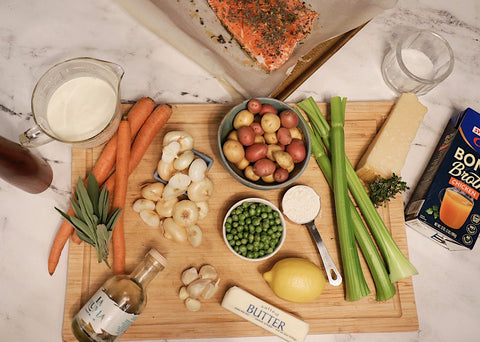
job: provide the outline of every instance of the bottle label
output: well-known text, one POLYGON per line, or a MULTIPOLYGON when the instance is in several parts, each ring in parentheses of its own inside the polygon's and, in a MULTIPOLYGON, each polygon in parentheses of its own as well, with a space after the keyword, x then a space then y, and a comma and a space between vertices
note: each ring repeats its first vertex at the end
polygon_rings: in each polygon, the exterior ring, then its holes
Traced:
POLYGON ((128 313, 119 308, 117 304, 104 292, 104 288, 100 288, 82 308, 77 315, 77 318, 83 320, 86 324, 90 323, 94 331, 99 334, 106 332, 111 335, 118 336, 122 334, 136 319, 139 315, 128 313))

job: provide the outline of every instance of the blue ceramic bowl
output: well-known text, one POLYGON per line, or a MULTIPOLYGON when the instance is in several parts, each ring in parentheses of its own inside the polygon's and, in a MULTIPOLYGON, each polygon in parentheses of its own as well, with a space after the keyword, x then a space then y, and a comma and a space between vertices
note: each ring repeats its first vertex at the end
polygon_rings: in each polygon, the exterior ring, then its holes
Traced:
MULTIPOLYGON (((300 163, 296 163, 294 170, 290 172, 289 177, 285 182, 279 183, 267 183, 261 180, 253 181, 246 178, 241 170, 234 164, 228 161, 224 155, 222 147, 227 138, 228 134, 234 129, 233 122, 236 115, 242 110, 247 109, 248 99, 233 108, 225 115, 218 129, 217 140, 217 145, 221 161, 224 167, 232 176, 235 179, 242 184, 254 189, 261 190, 271 190, 283 188, 288 186, 297 180, 306 168, 308 164, 311 154, 311 141, 306 122, 302 116, 297 114, 299 117, 299 124, 296 126, 303 132, 305 147, 306 145, 306 158, 300 163)), ((295 111, 295 109, 287 104, 277 99, 259 97, 255 99, 259 99, 262 104, 267 104, 271 105, 280 112, 287 109, 295 111)))

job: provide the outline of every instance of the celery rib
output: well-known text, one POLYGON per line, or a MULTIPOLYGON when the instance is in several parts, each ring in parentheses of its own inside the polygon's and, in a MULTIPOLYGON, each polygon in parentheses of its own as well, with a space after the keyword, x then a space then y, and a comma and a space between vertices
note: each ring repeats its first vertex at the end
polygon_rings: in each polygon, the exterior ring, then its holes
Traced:
MULTIPOLYGON (((418 274, 417 270, 403 254, 398 247, 368 195, 362 183, 355 172, 353 167, 345 155, 346 163, 346 171, 347 183, 358 205, 367 224, 375 239, 387 266, 391 282, 395 282, 408 277, 418 274)), ((310 97, 297 105, 306 112, 311 122, 313 127, 319 127, 318 135, 319 134, 327 151, 331 150, 329 138, 331 129, 328 123, 324 117, 312 97, 310 97)))
POLYGON ((332 161, 333 185, 336 217, 340 248, 346 288, 346 297, 347 301, 357 301, 370 293, 362 271, 354 234, 351 225, 351 215, 346 205, 348 197, 348 191, 345 160, 344 137, 344 110, 342 110, 342 101, 338 96, 331 99, 332 115, 332 127, 330 136, 332 148, 332 161))

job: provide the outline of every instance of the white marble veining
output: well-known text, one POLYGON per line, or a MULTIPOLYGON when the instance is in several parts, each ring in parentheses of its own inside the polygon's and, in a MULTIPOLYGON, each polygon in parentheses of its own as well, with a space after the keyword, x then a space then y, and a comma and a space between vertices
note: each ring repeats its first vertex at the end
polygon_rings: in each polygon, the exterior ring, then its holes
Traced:
MULTIPOLYGON (((2 0, 0 4, 0 135, 15 141, 18 134, 32 125, 30 97, 36 81, 46 69, 57 62, 71 57, 88 56, 109 60, 123 66, 126 72, 121 87, 123 101, 132 101, 146 94, 158 102, 183 103, 229 103, 234 101, 215 79, 133 19, 112 0, 57 1, 53 0, 35 1, 2 0)), ((402 174, 410 185, 415 184, 450 115, 470 107, 480 110, 478 87, 480 80, 480 3, 476 0, 457 2, 446 0, 400 0, 396 7, 383 13, 375 18, 307 81, 289 97, 288 101, 298 101, 310 95, 319 101, 328 101, 332 95, 346 96, 351 101, 395 100, 395 94, 384 84, 380 70, 381 60, 389 45, 405 26, 431 29, 443 35, 451 44, 455 53, 455 67, 451 76, 420 100, 430 108, 413 144, 402 174)), ((34 150, 50 163, 54 171, 54 179, 50 188, 42 194, 30 195, 0 180, 0 303, 0 340, 8 342, 60 342, 65 292, 67 254, 63 253, 58 269, 52 277, 47 274, 46 263, 51 242, 61 220, 52 207, 65 208, 68 204, 70 184, 70 147, 57 143, 51 143, 34 150)), ((361 341, 479 341, 480 329, 477 321, 480 314, 480 296, 476 288, 480 282, 480 246, 476 246, 473 251, 450 252, 428 241, 417 233, 407 229, 410 258, 420 272, 413 279, 420 328, 415 332, 379 334, 346 334, 309 336, 306 342, 361 341)), ((217 342, 267 342, 280 341, 275 337, 240 339, 216 339, 217 342)))

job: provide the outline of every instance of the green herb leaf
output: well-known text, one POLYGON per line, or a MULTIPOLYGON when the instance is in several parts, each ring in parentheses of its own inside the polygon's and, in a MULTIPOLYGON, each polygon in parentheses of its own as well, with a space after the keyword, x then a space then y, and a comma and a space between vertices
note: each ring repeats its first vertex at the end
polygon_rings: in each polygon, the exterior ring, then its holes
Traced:
POLYGON ((111 214, 108 218, 107 221, 106 226, 108 231, 112 231, 116 224, 119 218, 122 211, 120 208, 116 208, 111 214))
POLYGON ((94 214, 98 215, 99 217, 99 209, 98 205, 99 201, 99 194, 100 192, 98 183, 96 179, 93 175, 94 174, 90 174, 90 176, 88 176, 87 187, 87 191, 90 199, 92 203, 94 214))
POLYGON ((70 216, 60 210, 55 208, 75 229, 79 238, 89 244, 96 248, 99 263, 103 261, 110 267, 108 263, 108 249, 113 230, 120 216, 121 210, 117 207, 109 216, 108 212, 109 202, 109 192, 105 187, 100 191, 98 183, 93 174, 91 172, 88 177, 87 188, 85 188, 83 181, 79 178, 74 196, 75 200, 71 200, 75 216, 70 216))
POLYGON ((370 198, 373 204, 377 207, 382 206, 380 205, 386 206, 387 202, 396 197, 396 195, 403 192, 409 188, 399 175, 398 177, 395 173, 389 179, 379 177, 372 183, 368 185, 368 189, 370 194, 370 198))

